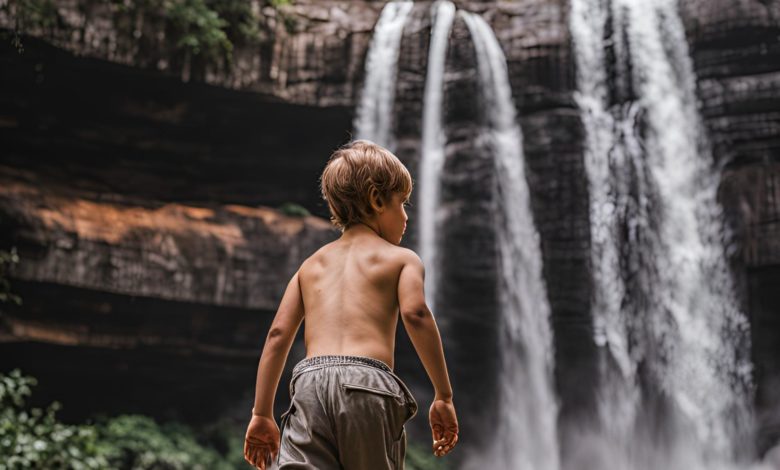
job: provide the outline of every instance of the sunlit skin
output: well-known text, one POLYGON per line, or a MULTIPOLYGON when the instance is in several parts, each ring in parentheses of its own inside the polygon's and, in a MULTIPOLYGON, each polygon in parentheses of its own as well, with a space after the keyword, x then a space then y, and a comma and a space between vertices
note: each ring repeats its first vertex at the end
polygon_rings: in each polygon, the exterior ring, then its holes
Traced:
POLYGON ((307 357, 326 355, 357 355, 377 358, 393 368, 396 328, 399 316, 434 387, 434 399, 429 410, 429 420, 432 432, 432 453, 439 458, 447 454, 457 445, 459 429, 440 336, 433 315, 425 303, 423 263, 413 251, 399 246, 406 228, 408 195, 396 192, 385 202, 374 189, 370 195, 373 215, 345 229, 340 238, 324 246, 305 261, 289 282, 265 341, 258 368, 253 414, 247 430, 244 451, 245 459, 256 468, 266 469, 277 456, 280 443, 280 431, 273 417, 274 398, 287 357, 301 323, 306 319, 304 333, 307 357))

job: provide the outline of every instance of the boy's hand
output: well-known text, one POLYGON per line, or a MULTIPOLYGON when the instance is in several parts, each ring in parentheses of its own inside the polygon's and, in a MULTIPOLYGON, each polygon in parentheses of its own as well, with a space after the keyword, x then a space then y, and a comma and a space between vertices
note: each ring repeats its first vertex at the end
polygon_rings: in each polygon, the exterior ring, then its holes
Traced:
POLYGON ((459 429, 455 409, 452 400, 435 399, 430 407, 429 418, 433 436, 433 452, 435 456, 441 457, 449 453, 454 447, 458 441, 458 435, 459 429))
POLYGON ((269 417, 263 416, 253 415, 247 430, 244 447, 244 455, 245 459, 256 468, 263 470, 267 469, 275 458, 279 450, 280 438, 280 431, 274 419, 269 417))

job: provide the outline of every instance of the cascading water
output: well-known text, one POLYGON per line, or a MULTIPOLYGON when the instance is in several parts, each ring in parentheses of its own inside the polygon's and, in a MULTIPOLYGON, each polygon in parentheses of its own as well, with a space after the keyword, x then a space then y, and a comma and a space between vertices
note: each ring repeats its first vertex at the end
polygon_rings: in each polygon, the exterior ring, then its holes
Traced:
POLYGON ((497 178, 496 197, 497 226, 496 231, 499 253, 499 304, 501 309, 499 331, 501 355, 499 401, 500 419, 493 431, 495 435, 494 446, 479 455, 471 456, 463 468, 554 470, 559 466, 556 426, 557 406, 552 387, 552 341, 549 323, 550 309, 543 280, 539 236, 534 227, 527 182, 525 178, 521 131, 517 122, 505 57, 491 27, 478 15, 461 11, 461 15, 470 32, 476 51, 480 87, 482 92, 484 117, 477 145, 486 147, 494 158, 497 178))
POLYGON ((438 263, 436 229, 439 224, 439 217, 441 174, 444 161, 444 149, 446 141, 442 125, 442 103, 444 88, 444 74, 447 44, 456 8, 450 1, 439 1, 432 5, 433 24, 430 42, 424 96, 422 140, 422 153, 420 161, 420 186, 418 194, 419 245, 418 250, 426 268, 425 287, 426 301, 432 311, 436 312, 436 297, 438 263))
POLYGON ((393 151, 395 146, 395 141, 392 127, 393 109, 395 98, 397 66, 403 29, 413 5, 413 1, 397 1, 386 4, 374 29, 365 66, 365 79, 360 102, 353 125, 355 130, 355 137, 359 139, 368 139, 393 151))
POLYGON ((594 288, 593 313, 597 344, 605 349, 607 361, 601 378, 600 423, 604 440, 602 468, 671 469, 733 468, 750 427, 749 403, 751 394, 747 322, 736 304, 721 239, 721 215, 716 196, 719 173, 712 163, 697 107, 694 74, 675 0, 572 0, 571 23, 578 69, 578 100, 587 134, 586 165, 589 177, 594 288), (657 423, 647 424, 644 419, 656 413, 649 409, 651 397, 660 397, 665 406, 657 423))

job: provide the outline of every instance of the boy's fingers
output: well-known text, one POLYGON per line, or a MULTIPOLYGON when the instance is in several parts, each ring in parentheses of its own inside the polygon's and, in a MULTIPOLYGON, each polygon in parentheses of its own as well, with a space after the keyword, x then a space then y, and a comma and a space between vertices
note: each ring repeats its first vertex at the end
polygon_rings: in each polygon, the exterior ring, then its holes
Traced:
POLYGON ((433 448, 435 455, 440 456, 446 455, 448 453, 452 450, 458 441, 458 434, 453 433, 451 436, 434 441, 433 448))
POLYGON ((250 458, 251 448, 247 440, 245 440, 244 447, 244 455, 245 459, 251 463, 250 458))
POLYGON ((448 444, 450 445, 439 446, 436 451, 435 454, 438 456, 442 456, 447 454, 454 449, 454 444, 448 444))
POLYGON ((439 439, 434 440, 435 445, 436 444, 443 445, 454 444, 458 439, 458 433, 448 432, 446 435, 439 439))

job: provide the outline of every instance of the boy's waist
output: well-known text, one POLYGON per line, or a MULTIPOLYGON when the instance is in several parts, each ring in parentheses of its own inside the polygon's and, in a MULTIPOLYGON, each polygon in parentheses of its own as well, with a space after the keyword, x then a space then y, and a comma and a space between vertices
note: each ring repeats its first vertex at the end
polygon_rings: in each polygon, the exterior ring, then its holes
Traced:
POLYGON ((344 364, 345 365, 351 365, 355 364, 368 366, 392 373, 392 369, 387 364, 380 360, 374 358, 363 356, 341 355, 322 355, 303 359, 294 366, 292 373, 295 376, 306 371, 328 366, 344 364))

